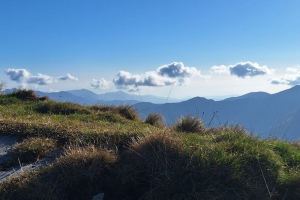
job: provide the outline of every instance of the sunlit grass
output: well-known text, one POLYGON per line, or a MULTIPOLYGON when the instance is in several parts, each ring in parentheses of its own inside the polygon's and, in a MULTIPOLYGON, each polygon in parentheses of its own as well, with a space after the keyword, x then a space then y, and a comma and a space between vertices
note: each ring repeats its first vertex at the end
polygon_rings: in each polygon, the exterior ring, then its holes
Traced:
POLYGON ((51 165, 39 170, 23 174, 17 178, 12 178, 0 185, 0 199, 18 199, 21 195, 22 199, 92 199, 93 195, 104 192, 107 199, 165 199, 299 199, 300 193, 300 143, 274 140, 264 140, 247 133, 242 127, 223 127, 206 129, 197 118, 188 118, 186 123, 179 125, 185 129, 174 129, 174 127, 156 126, 142 122, 130 107, 124 106, 120 107, 98 106, 86 107, 69 103, 9 100, 10 96, 0 95, 0 134, 9 134, 27 138, 13 148, 20 156, 32 155, 36 158, 45 156, 56 148, 64 148, 64 155, 51 165))

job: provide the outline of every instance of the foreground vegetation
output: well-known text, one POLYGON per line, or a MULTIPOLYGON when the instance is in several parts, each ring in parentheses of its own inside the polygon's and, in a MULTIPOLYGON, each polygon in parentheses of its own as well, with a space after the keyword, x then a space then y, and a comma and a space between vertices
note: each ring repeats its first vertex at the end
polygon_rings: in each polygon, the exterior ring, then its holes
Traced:
POLYGON ((205 128, 204 124, 199 120, 190 116, 181 119, 172 127, 163 126, 163 117, 152 113, 145 121, 141 121, 134 110, 127 106, 113 107, 96 105, 91 107, 86 107, 74 104, 50 101, 46 98, 37 98, 33 91, 20 90, 8 95, 0 95, 0 134, 10 134, 25 138, 13 148, 14 157, 6 164, 15 163, 16 158, 22 162, 32 162, 47 156, 56 149, 62 149, 63 153, 54 163, 39 170, 23 173, 20 177, 11 178, 0 185, 0 199, 90 199, 98 193, 105 193, 105 199, 255 199, 300 199, 300 144, 274 140, 264 140, 249 134, 243 128, 235 127, 205 128))

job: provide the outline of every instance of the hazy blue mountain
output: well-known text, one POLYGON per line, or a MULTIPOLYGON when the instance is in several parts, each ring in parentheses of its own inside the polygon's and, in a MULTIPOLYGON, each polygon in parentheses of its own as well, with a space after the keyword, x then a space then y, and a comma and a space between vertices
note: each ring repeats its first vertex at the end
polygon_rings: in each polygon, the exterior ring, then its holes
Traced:
POLYGON ((81 89, 79 90, 69 90, 65 92, 67 92, 74 95, 81 97, 85 99, 87 99, 95 101, 99 100, 99 98, 98 94, 95 93, 89 90, 85 89, 81 89))
POLYGON ((289 139, 300 138, 300 128, 297 123, 300 118, 300 91, 300 86, 296 86, 290 89, 274 94, 253 93, 248 95, 244 95, 242 98, 234 98, 230 100, 217 101, 205 99, 206 98, 197 97, 178 103, 159 104, 143 103, 139 103, 134 105, 141 117, 144 118, 150 113, 154 112, 163 114, 169 126, 182 116, 190 115, 197 116, 202 119, 207 126, 215 126, 233 124, 240 124, 250 131, 260 135, 263 137, 269 137, 271 133, 273 137, 284 137, 289 139), (289 127, 284 131, 278 127, 289 127))
POLYGON ((97 101, 92 99, 83 98, 79 96, 74 95, 68 92, 63 91, 59 92, 54 92, 48 93, 37 91, 35 91, 37 95, 41 97, 42 96, 47 96, 51 99, 56 101, 67 102, 71 102, 83 105, 93 105, 97 103, 97 101))
POLYGON ((265 98, 270 96, 271 94, 264 92, 253 92, 240 96, 236 97, 232 97, 224 99, 225 100, 230 101, 239 99, 252 98, 265 98))

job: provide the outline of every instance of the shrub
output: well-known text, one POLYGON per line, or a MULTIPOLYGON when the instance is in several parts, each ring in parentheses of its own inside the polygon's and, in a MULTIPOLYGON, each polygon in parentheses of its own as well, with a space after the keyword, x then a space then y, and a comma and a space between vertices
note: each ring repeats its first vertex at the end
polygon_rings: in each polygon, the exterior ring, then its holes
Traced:
POLYGON ((150 113, 145 120, 145 123, 147 123, 154 126, 159 126, 163 124, 164 118, 161 114, 154 113, 150 113))
POLYGON ((183 117, 176 122, 174 126, 175 129, 180 132, 188 132, 199 133, 203 133, 205 130, 205 126, 203 122, 199 119, 197 117, 189 116, 191 115, 184 117, 183 117))

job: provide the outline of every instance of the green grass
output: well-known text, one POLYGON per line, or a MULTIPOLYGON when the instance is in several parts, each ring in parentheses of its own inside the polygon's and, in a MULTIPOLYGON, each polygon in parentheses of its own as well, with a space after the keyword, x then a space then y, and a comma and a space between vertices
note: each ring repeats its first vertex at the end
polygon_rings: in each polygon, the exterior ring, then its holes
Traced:
POLYGON ((206 129, 198 119, 190 117, 184 125, 185 129, 176 129, 164 126, 153 126, 140 120, 133 109, 127 106, 115 107, 97 105, 89 107, 74 104, 49 101, 41 102, 16 99, 12 101, 10 95, 0 95, 0 105, 0 134, 9 134, 27 138, 13 148, 18 157, 30 156, 35 159, 44 157, 57 148, 64 149, 64 155, 57 159, 53 164, 36 171, 25 173, 18 177, 9 179, 0 185, 0 199, 91 199, 94 195, 104 192, 106 199, 217 199, 299 199, 300 193, 300 144, 276 140, 264 140, 249 134, 242 128, 238 127, 206 129))

